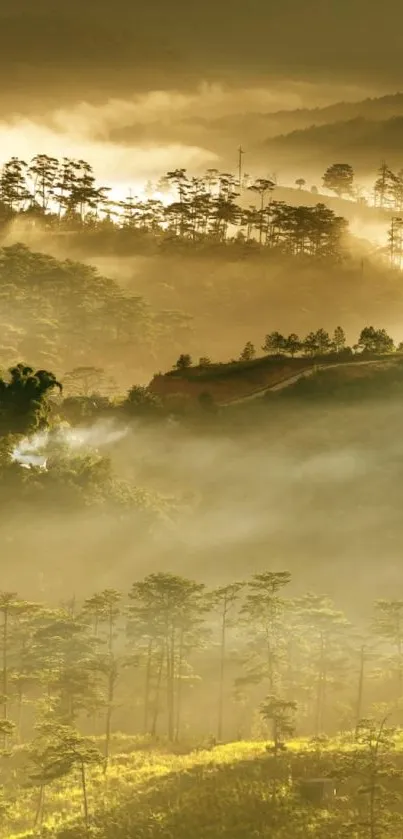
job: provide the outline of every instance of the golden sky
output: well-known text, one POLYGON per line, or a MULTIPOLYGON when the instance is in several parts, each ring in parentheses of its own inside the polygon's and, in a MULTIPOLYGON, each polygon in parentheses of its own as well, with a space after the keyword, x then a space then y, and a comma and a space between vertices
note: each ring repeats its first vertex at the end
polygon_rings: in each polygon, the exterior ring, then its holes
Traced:
POLYGON ((235 161, 238 142, 254 141, 254 135, 242 137, 237 128, 226 130, 215 121, 248 116, 279 110, 356 99, 402 88, 403 3, 399 0, 368 0, 205 0, 147 0, 0 0, 0 146, 2 159, 14 154, 27 158, 37 153, 83 157, 91 162, 101 180, 129 182, 156 175, 178 165, 195 169, 208 167, 221 159, 235 161))

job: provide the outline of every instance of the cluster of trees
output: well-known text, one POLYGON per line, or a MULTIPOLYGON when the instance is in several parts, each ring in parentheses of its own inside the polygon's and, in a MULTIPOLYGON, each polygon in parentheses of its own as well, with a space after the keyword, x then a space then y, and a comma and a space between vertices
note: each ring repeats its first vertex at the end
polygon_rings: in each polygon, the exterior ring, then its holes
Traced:
POLYGON ((214 735, 218 740, 255 735, 272 740, 275 753, 283 751, 285 740, 295 732, 320 737, 342 728, 360 731, 361 722, 375 702, 400 721, 403 708, 403 600, 376 601, 369 626, 354 627, 328 597, 309 593, 300 597, 286 597, 292 579, 289 573, 269 571, 254 575, 248 582, 234 582, 210 591, 200 582, 160 571, 134 583, 127 596, 114 589, 101 590, 79 603, 75 598, 56 607, 24 600, 11 592, 0 592, 1 638, 1 733, 3 750, 16 742, 28 744, 29 777, 40 789, 39 808, 43 807, 44 788, 79 765, 85 794, 85 765, 94 762, 108 764, 116 716, 121 730, 168 738, 172 743, 191 736, 214 735), (102 753, 84 739, 92 734, 101 738, 102 753))
POLYGON ((106 205, 109 188, 97 186, 92 168, 85 160, 73 160, 65 158, 62 161, 44 154, 38 154, 28 163, 14 156, 2 166, 0 177, 0 199, 3 218, 11 217, 15 212, 34 211, 44 215, 49 213, 59 218, 63 215, 83 221, 85 217, 98 218, 100 212, 106 205))
POLYGON ((347 228, 347 222, 320 203, 313 207, 294 207, 280 201, 271 201, 271 194, 275 187, 274 181, 262 177, 250 182, 246 188, 257 199, 248 208, 235 203, 240 193, 239 183, 233 175, 210 168, 204 177, 191 177, 183 168, 168 172, 155 186, 155 193, 150 183, 145 200, 136 199, 132 194, 122 201, 114 201, 109 196, 109 188, 97 185, 92 168, 88 162, 65 159, 61 162, 45 155, 36 155, 30 163, 14 158, 4 164, 0 177, 0 216, 5 222, 18 212, 33 217, 45 217, 49 225, 66 229, 95 228, 106 229, 116 227, 155 234, 165 233, 192 241, 209 239, 221 242, 237 234, 238 239, 249 241, 257 240, 262 244, 288 254, 330 258, 340 257, 342 250, 342 240, 347 228))
POLYGON ((40 709, 47 696, 54 720, 63 725, 83 724, 85 731, 104 735, 105 757, 109 755, 113 717, 118 711, 119 725, 125 715, 128 731, 165 735, 172 742, 188 735, 191 718, 196 731, 221 738, 235 735, 237 721, 247 737, 255 720, 254 713, 268 694, 279 702, 294 702, 298 731, 317 735, 358 724, 373 701, 385 701, 399 720, 403 695, 403 600, 376 601, 370 626, 355 628, 328 597, 310 593, 298 598, 285 597, 292 578, 289 573, 269 571, 254 575, 249 581, 232 583, 211 591, 197 581, 162 572, 151 574, 133 585, 127 597, 117 590, 100 591, 79 604, 75 598, 57 607, 24 601, 13 593, 0 593, 0 613, 3 619, 2 644, 2 716, 14 725, 19 738, 31 729, 35 706, 40 709), (203 672, 209 683, 211 716, 198 721, 198 687, 203 672), (122 713, 123 696, 138 696, 135 708, 129 700, 126 714, 122 713))
POLYGON ((323 328, 310 332, 303 340, 293 333, 286 337, 277 332, 268 333, 262 348, 268 354, 284 353, 293 357, 299 353, 312 357, 335 353, 340 354, 344 351, 371 354, 385 354, 395 351, 394 339, 389 336, 384 328, 364 327, 359 335, 357 343, 351 348, 346 346, 346 336, 342 327, 337 325, 332 336, 323 328))
POLYGON ((343 252, 343 238, 347 231, 347 223, 345 219, 337 215, 323 204, 319 202, 315 207, 290 206, 280 201, 271 201, 268 205, 258 210, 251 208, 245 212, 246 230, 246 238, 250 239, 254 231, 258 233, 259 242, 288 254, 327 258, 340 258, 343 252))
MULTIPOLYGON (((403 210, 403 168, 397 172, 392 171, 385 161, 379 168, 373 188, 373 205, 382 209, 399 212, 403 210)), ((361 189, 355 185, 355 175, 353 167, 347 163, 334 163, 327 168, 322 178, 323 186, 341 198, 345 196, 351 198, 362 201, 361 189)), ((300 190, 307 185, 303 178, 298 178, 296 184, 300 190)), ((316 193, 317 189, 313 186, 312 190, 316 193)))
MULTIPOLYGON (((287 355, 293 358, 298 355, 316 358, 314 357, 335 354, 346 359, 354 353, 361 354, 381 355, 403 350, 403 342, 396 347, 393 339, 384 328, 376 328, 372 326, 364 327, 361 332, 356 343, 352 348, 346 345, 346 336, 342 327, 337 325, 332 336, 323 328, 310 332, 304 339, 293 333, 286 336, 276 331, 266 334, 262 349, 266 355, 287 355)), ((254 343, 248 341, 240 354, 239 361, 246 362, 253 360, 257 353, 254 343)), ((187 353, 181 353, 174 367, 179 370, 184 370, 192 367, 192 356, 187 353)), ((199 357, 199 367, 208 367, 213 363, 209 357, 199 357)))
MULTIPOLYGON (((51 372, 43 369, 37 370, 23 364, 19 364, 0 377, 0 523, 4 527, 12 510, 15 515, 28 510, 61 511, 67 515, 74 513, 79 515, 102 509, 105 516, 110 516, 110 521, 126 518, 139 534, 145 535, 175 509, 175 501, 148 491, 129 480, 118 477, 109 458, 89 444, 83 451, 71 451, 65 435, 65 422, 91 422, 90 404, 99 419, 105 406, 111 410, 109 399, 61 398, 62 385, 51 372), (36 441, 32 449, 29 445, 30 440, 36 441), (42 460, 46 461, 46 468, 41 468, 42 460)), ((130 391, 120 408, 120 418, 126 420, 133 414, 130 391)), ((148 402, 148 416, 152 399, 150 395, 148 402)))
POLYGON ((386 209, 398 212, 401 212, 403 208, 403 168, 396 173, 391 170, 385 161, 383 162, 378 172, 374 187, 374 205, 386 209))

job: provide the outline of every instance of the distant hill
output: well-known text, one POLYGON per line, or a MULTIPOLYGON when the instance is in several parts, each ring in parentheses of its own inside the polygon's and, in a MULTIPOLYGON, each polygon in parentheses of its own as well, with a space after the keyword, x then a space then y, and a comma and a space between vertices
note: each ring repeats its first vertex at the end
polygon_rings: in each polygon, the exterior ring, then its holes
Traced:
POLYGON ((223 135, 229 133, 233 136, 240 136, 244 142, 250 137, 259 135, 268 138, 298 130, 302 130, 315 126, 329 125, 338 122, 346 122, 357 119, 376 120, 387 120, 394 117, 403 115, 403 94, 401 92, 376 98, 370 98, 356 102, 340 102, 321 108, 312 108, 290 109, 271 112, 244 112, 227 115, 213 119, 201 116, 196 118, 181 120, 182 126, 191 125, 214 131, 223 135))
POLYGON ((339 122, 346 122, 357 119, 372 120, 387 120, 397 116, 403 115, 403 93, 398 93, 376 98, 370 98, 356 102, 340 102, 322 108, 289 110, 280 111, 259 116, 266 119, 269 130, 268 136, 273 136, 273 130, 276 134, 299 130, 303 130, 310 127, 327 125, 339 122))
POLYGON ((265 154, 269 153, 273 167, 294 165, 297 158, 299 169, 303 173, 305 167, 317 168, 320 164, 323 168, 333 162, 350 162, 360 175, 369 174, 374 175, 382 160, 386 159, 390 166, 399 168, 403 167, 403 115, 383 120, 368 119, 360 116, 350 120, 317 125, 268 138, 264 144, 265 154))
MULTIPOLYGON (((384 96, 353 102, 340 102, 321 108, 307 108, 282 110, 270 112, 261 110, 249 111, 240 98, 239 111, 214 118, 202 113, 188 117, 177 115, 172 120, 150 122, 146 124, 134 120, 131 124, 112 128, 108 135, 110 140, 125 145, 154 142, 157 135, 161 143, 178 143, 202 147, 219 156, 231 172, 236 159, 236 146, 240 141, 245 149, 245 171, 262 172, 272 172, 279 165, 293 163, 297 166, 300 160, 290 160, 288 149, 282 158, 278 153, 282 147, 285 136, 310 129, 353 123, 357 121, 363 125, 368 122, 381 123, 403 116, 403 91, 384 96), (268 155, 267 141, 274 140, 273 152, 277 155, 268 155)), ((332 146, 328 144, 321 162, 326 159, 327 149, 331 155, 338 150, 339 131, 337 127, 332 146)), ((376 147, 376 165, 382 151, 376 147)), ((315 163, 315 153, 311 159, 315 163)), ((298 172, 305 176, 307 172, 298 172)), ((312 142, 308 136, 307 143, 312 142)))

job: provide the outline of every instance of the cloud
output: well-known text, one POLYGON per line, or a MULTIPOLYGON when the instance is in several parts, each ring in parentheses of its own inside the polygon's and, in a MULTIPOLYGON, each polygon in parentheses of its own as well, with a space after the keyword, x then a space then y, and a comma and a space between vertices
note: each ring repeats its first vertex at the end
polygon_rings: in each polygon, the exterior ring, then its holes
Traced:
POLYGON ((80 96, 129 95, 134 91, 164 88, 190 89, 201 80, 227 82, 239 87, 269 83, 275 79, 293 78, 317 81, 369 82, 376 88, 383 82, 398 84, 401 78, 401 47, 400 32, 403 12, 400 0, 384 0, 381 15, 377 4, 362 0, 285 0, 281 3, 270 3, 265 0, 232 0, 231 6, 212 0, 192 4, 184 0, 153 0, 149 3, 135 3, 131 0, 70 0, 67 4, 52 0, 2 0, 0 12, 0 69, 7 79, 7 89, 2 95, 28 99, 32 93, 51 91, 60 99, 80 96))
POLYGON ((294 113, 296 121, 301 108, 323 106, 340 98, 354 102, 367 94, 366 89, 321 83, 316 84, 282 80, 263 86, 236 87, 218 83, 201 83, 186 91, 158 88, 128 96, 106 97, 100 102, 81 97, 75 102, 49 103, 39 111, 29 112, 22 107, 19 112, 4 114, 0 124, 1 157, 3 161, 14 155, 27 159, 40 152, 59 157, 83 158, 91 162, 98 177, 106 184, 123 183, 133 186, 133 181, 153 179, 170 169, 180 166, 195 171, 213 166, 236 167, 236 148, 241 141, 251 154, 254 147, 262 144, 272 125, 280 132, 284 120, 291 126, 294 113))
POLYGON ((143 182, 149 178, 159 177, 162 173, 176 166, 204 169, 215 162, 216 156, 211 150, 195 145, 188 145, 180 141, 159 143, 156 136, 153 142, 148 141, 143 145, 129 144, 123 145, 99 138, 93 140, 90 123, 85 126, 80 120, 75 121, 75 114, 73 110, 69 125, 68 112, 64 112, 65 125, 60 119, 60 115, 56 115, 55 124, 59 121, 58 128, 23 118, 0 122, 0 134, 1 164, 14 155, 26 160, 39 153, 51 155, 60 158, 66 157, 86 159, 93 167, 98 179, 109 185, 120 184, 133 185, 133 182, 143 182))

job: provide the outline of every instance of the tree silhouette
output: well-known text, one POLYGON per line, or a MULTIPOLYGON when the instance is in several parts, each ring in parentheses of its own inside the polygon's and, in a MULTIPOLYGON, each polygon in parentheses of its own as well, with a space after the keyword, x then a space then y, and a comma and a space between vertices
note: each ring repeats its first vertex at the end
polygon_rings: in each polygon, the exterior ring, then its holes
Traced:
POLYGON ((323 184, 328 189, 335 192, 340 198, 344 195, 351 195, 354 179, 354 172, 350 164, 343 163, 334 163, 326 171, 323 177, 323 184))
POLYGON ((385 329, 375 329, 372 325, 363 329, 360 334, 357 346, 359 350, 369 353, 380 354, 393 352, 394 348, 394 343, 392 338, 386 333, 385 329))
POLYGON ((374 631, 378 636, 391 644, 394 649, 395 657, 394 668, 396 672, 397 682, 397 700, 403 699, 403 601, 399 600, 380 600, 375 602, 375 610, 373 626, 374 631))
POLYGON ((247 342, 240 356, 240 361, 245 362, 251 361, 256 355, 256 351, 254 346, 251 342, 247 342))
POLYGON ((139 639, 145 635, 147 640, 146 691, 147 706, 151 681, 152 658, 157 650, 158 671, 157 675, 156 698, 159 703, 162 680, 164 676, 166 691, 167 721, 168 737, 171 742, 179 738, 182 704, 182 691, 187 669, 187 657, 191 650, 200 643, 199 627, 201 618, 206 606, 202 599, 205 586, 175 575, 159 573, 150 575, 143 582, 134 585, 130 594, 131 603, 130 610, 132 629, 132 637, 139 639))
POLYGON ((44 154, 38 154, 32 159, 28 168, 28 174, 32 180, 33 184, 33 188, 32 193, 34 205, 39 207, 43 214, 47 212, 56 194, 56 186, 59 170, 59 163, 57 159, 44 154))
POLYGON ((262 348, 264 352, 269 354, 273 353, 275 354, 280 353, 286 350, 287 344, 287 339, 282 335, 276 331, 266 335, 264 344, 262 348))
POLYGON ((175 365, 176 369, 180 370, 184 370, 190 368, 192 365, 192 359, 190 355, 188 354, 181 354, 178 359, 175 365))
POLYGON ((116 638, 116 624, 121 612, 120 604, 121 595, 117 590, 107 589, 86 600, 84 604, 83 614, 94 617, 94 631, 98 644, 102 641, 106 649, 98 651, 95 667, 104 677, 106 682, 106 698, 105 703, 106 707, 105 724, 105 771, 108 764, 110 751, 111 725, 114 703, 116 684, 118 677, 118 663, 114 648, 114 642, 116 638), (103 638, 104 628, 107 636, 103 638))
POLYGON ((32 367, 21 364, 9 369, 10 376, 9 380, 0 379, 0 426, 4 433, 11 433, 24 434, 41 429, 47 422, 49 410, 46 400, 47 395, 57 388, 61 391, 63 387, 57 380, 53 373, 45 370, 34 371, 32 367))
POLYGON ((226 586, 219 588, 212 593, 211 598, 212 605, 219 612, 220 620, 220 662, 219 685, 217 736, 218 741, 222 741, 223 735, 224 709, 224 695, 227 637, 228 628, 231 626, 234 619, 234 610, 239 601, 240 595, 244 587, 244 583, 233 583, 226 586))
POLYGON ((336 351, 338 353, 342 352, 345 348, 346 342, 346 338, 345 333, 341 326, 336 326, 333 336, 333 344, 336 351))

